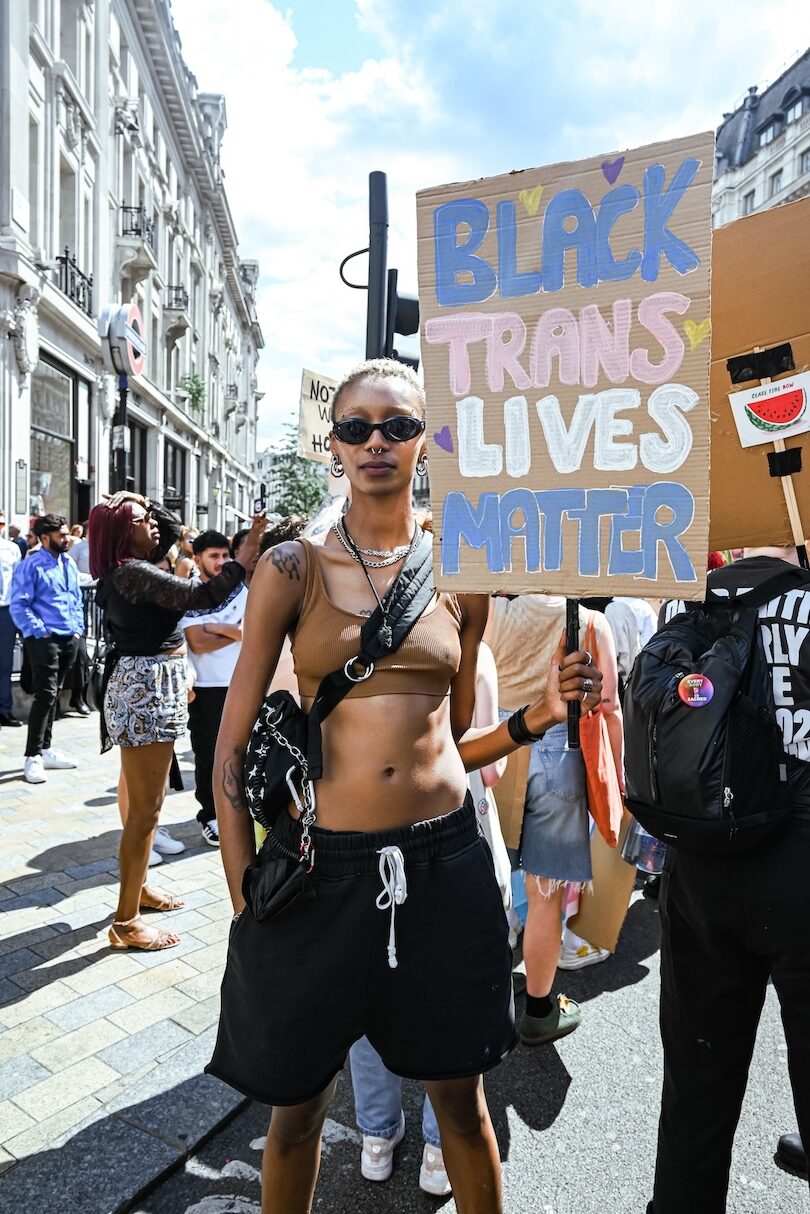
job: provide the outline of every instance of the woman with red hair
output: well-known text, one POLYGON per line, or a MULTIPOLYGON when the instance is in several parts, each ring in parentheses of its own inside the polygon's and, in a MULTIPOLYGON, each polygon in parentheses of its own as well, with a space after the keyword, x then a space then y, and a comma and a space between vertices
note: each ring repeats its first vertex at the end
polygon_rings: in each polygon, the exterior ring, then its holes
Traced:
POLYGON ((144 905, 159 910, 177 909, 178 903, 171 898, 157 899, 144 894, 148 856, 163 799, 175 740, 186 732, 187 698, 183 635, 177 623, 188 610, 221 605, 243 581, 247 570, 256 559, 265 516, 259 514, 235 561, 227 563, 219 575, 203 583, 175 577, 155 567, 148 559, 160 540, 158 528, 147 498, 120 492, 91 510, 89 549, 90 573, 99 580, 95 599, 104 612, 105 628, 110 644, 105 672, 103 704, 101 716, 102 752, 115 744, 121 747, 121 768, 129 805, 119 851, 121 886, 115 919, 109 930, 110 945, 116 949, 161 950, 178 944, 177 934, 147 926, 140 915, 144 905))

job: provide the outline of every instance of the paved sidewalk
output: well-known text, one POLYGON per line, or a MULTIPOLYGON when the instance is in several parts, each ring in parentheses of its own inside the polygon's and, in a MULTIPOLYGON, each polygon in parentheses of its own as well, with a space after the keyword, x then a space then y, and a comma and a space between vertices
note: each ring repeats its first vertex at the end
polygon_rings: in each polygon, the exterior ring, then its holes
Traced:
MULTIPOLYGON (((218 851, 202 844, 192 792, 168 795, 161 820, 188 849, 150 871, 150 884, 182 897, 186 906, 162 920, 182 934, 180 946, 160 953, 110 952, 105 933, 115 908, 119 823, 116 802, 118 751, 99 756, 97 715, 65 718, 55 724, 54 743, 80 762, 78 770, 50 772, 47 784, 32 787, 22 780, 23 729, 0 729, 0 1168, 4 1207, 42 1214, 70 1209, 73 1214, 111 1214, 127 1204, 243 1102, 235 1092, 200 1072, 211 1054, 231 910, 218 851)), ((182 742, 177 750, 187 787, 193 786, 193 759, 182 742)))

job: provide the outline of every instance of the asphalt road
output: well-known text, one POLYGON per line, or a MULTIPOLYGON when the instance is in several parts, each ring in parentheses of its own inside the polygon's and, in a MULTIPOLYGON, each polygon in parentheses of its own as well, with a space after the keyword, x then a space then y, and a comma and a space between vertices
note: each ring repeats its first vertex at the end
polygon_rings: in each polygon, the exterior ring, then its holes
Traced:
MULTIPOLYGON (((656 907, 635 895, 615 957, 597 966, 560 976, 559 988, 583 1004, 583 1024, 577 1032, 553 1046, 519 1049, 487 1078, 487 1092, 504 1164, 505 1210, 512 1214, 644 1214, 651 1189, 662 1060, 657 1026, 659 925, 656 907)), ((777 1002, 770 990, 762 1023, 734 1155, 728 1214, 800 1214, 810 1210, 807 1184, 776 1169, 772 1156, 778 1133, 795 1128, 777 1002)), ((323 1160, 314 1209, 325 1214, 422 1214, 455 1212, 453 1199, 433 1199, 419 1191, 421 1097, 416 1084, 404 1084, 404 1103, 408 1127, 391 1179, 383 1185, 365 1182, 359 1172, 359 1136, 355 1128, 348 1072, 341 1077, 326 1127, 323 1160)), ((258 1214, 261 1143, 269 1115, 263 1106, 251 1105, 137 1207, 138 1214, 258 1214)))

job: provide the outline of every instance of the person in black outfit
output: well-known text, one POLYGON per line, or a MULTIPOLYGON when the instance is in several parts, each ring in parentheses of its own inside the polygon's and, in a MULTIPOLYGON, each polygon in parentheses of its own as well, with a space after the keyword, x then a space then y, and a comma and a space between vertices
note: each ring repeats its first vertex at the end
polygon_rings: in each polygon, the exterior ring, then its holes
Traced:
MULTIPOLYGON (((772 982, 779 1000, 788 1050, 788 1065, 801 1141, 810 1141, 810 900, 810 622, 810 578, 796 567, 796 588, 778 595, 758 610, 765 655, 773 680, 774 699, 795 796, 792 816, 750 851, 732 856, 703 855, 669 847, 659 897, 662 932, 660 1024, 664 1050, 664 1076, 654 1192, 647 1214, 723 1214, 726 1206, 732 1148, 768 981, 772 982)), ((796 549, 747 549, 745 559, 709 573, 707 601, 745 604, 745 594, 798 564, 796 549)), ((674 618, 684 605, 672 602, 664 607, 665 619, 674 618)))
POLYGON ((221 603, 243 581, 246 569, 255 556, 264 526, 264 515, 257 516, 238 561, 226 564, 219 576, 205 583, 177 578, 156 568, 148 559, 161 537, 147 500, 135 494, 120 493, 94 508, 90 516, 90 571, 99 581, 96 600, 103 611, 109 640, 102 714, 102 751, 119 744, 128 806, 120 847, 121 888, 115 919, 109 931, 110 945, 116 949, 160 950, 178 944, 178 935, 146 926, 139 911, 145 905, 157 910, 174 910, 180 904, 169 896, 144 898, 147 862, 164 795, 176 739, 185 733, 187 721, 187 692, 183 638, 178 622, 185 612, 201 605, 221 603))
MULTIPOLYGON (((224 703, 241 647, 241 629, 247 598, 247 583, 236 587, 223 603, 196 608, 183 616, 181 623, 189 650, 189 661, 194 673, 193 697, 189 706, 189 724, 195 760, 195 796, 200 806, 197 816, 203 839, 211 846, 220 846, 212 784, 214 755, 224 703)), ((227 538, 217 531, 207 530, 193 539, 192 548, 200 582, 206 583, 217 576, 231 555, 227 538)))

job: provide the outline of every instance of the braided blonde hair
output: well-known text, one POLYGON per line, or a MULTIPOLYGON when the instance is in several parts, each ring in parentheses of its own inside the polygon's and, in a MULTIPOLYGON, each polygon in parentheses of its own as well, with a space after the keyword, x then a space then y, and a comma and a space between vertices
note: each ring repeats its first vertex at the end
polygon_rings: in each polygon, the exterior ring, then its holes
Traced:
POLYGON ((335 390, 332 401, 332 421, 335 421, 335 413, 341 396, 349 388, 360 381, 368 379, 386 380, 391 379, 403 381, 414 393, 417 397, 420 413, 424 418, 425 406, 425 393, 424 388, 413 370, 407 365, 396 360, 387 358, 368 359, 354 367, 340 381, 335 390))

